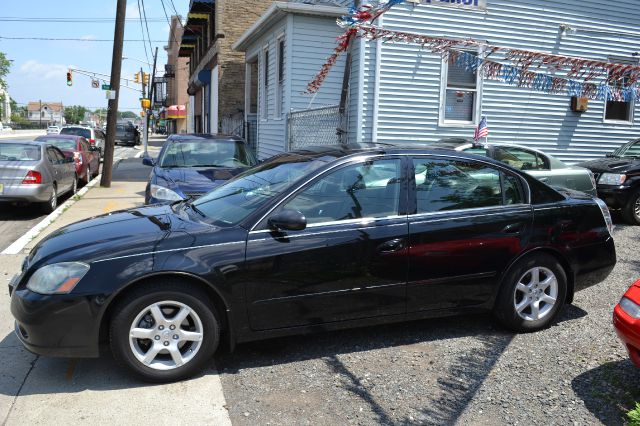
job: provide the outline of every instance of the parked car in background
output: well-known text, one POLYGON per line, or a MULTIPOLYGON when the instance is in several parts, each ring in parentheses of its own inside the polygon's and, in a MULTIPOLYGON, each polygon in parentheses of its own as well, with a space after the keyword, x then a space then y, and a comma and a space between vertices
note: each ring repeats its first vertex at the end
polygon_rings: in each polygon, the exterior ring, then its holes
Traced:
POLYGON ((595 174, 597 181, 597 194, 612 209, 621 211, 623 217, 627 223, 640 226, 640 139, 634 139, 603 158, 581 163, 579 165, 588 168, 595 174))
MULTIPOLYGON (((222 338, 230 344, 277 336, 480 311, 492 311, 504 326, 515 331, 537 331, 552 324, 574 292, 605 279, 616 263, 610 213, 602 201, 575 191, 558 192, 523 172, 488 158, 442 149, 408 149, 377 145, 367 147, 312 147, 278 155, 234 177, 198 199, 121 211, 66 226, 38 243, 24 263, 22 272, 10 282, 11 308, 19 340, 31 351, 45 355, 75 357, 98 356, 100 337, 109 339, 114 358, 136 375, 150 381, 175 381, 195 374, 208 364, 222 338)), ((235 142, 222 142, 206 137, 211 147, 244 146, 235 142)), ((190 143, 183 147, 165 147, 165 156, 180 155, 190 143)), ((229 156, 229 166, 239 160, 229 156)))
POLYGON ((47 129, 47 134, 59 134, 61 129, 59 126, 48 126, 47 129))
POLYGON ((40 136, 35 139, 37 141, 50 144, 62 150, 65 155, 73 157, 76 168, 76 174, 78 178, 83 180, 85 184, 89 183, 93 178, 99 174, 100 158, 100 153, 97 147, 91 146, 85 138, 81 136, 71 135, 48 135, 46 136, 40 136))
POLYGON ((613 323, 618 336, 625 346, 629 354, 631 361, 640 369, 640 279, 633 284, 629 288, 621 300, 614 309, 613 319, 613 323))
POLYGON ((122 143, 134 146, 140 143, 140 134, 138 130, 132 123, 128 122, 119 122, 116 124, 115 143, 122 143))
POLYGON ((75 125, 73 126, 66 126, 61 129, 60 134, 67 135, 75 135, 84 137, 92 146, 96 146, 101 154, 104 150, 105 138, 106 140, 105 134, 102 130, 85 126, 79 126, 75 125))
POLYGON ((68 192, 75 193, 77 189, 77 177, 73 158, 66 157, 60 149, 50 144, 32 141, 0 141, 0 202, 20 202, 39 203, 46 212, 52 212, 57 207, 58 197, 68 192))
POLYGON ((548 154, 536 149, 513 144, 476 143, 472 139, 462 138, 449 138, 438 141, 435 145, 449 147, 461 152, 466 152, 489 157, 526 172, 541 181, 551 186, 571 189, 581 191, 593 196, 597 196, 595 179, 593 173, 586 168, 578 166, 570 166, 548 154))
POLYGON ((0 132, 11 132, 12 130, 11 126, 7 124, 0 123, 0 132))
POLYGON ((153 167, 145 193, 145 204, 164 203, 170 203, 188 198, 197 198, 205 193, 257 163, 256 158, 245 141, 235 136, 203 134, 182 134, 169 136, 163 146, 157 160, 149 158, 144 158, 142 163, 153 167))

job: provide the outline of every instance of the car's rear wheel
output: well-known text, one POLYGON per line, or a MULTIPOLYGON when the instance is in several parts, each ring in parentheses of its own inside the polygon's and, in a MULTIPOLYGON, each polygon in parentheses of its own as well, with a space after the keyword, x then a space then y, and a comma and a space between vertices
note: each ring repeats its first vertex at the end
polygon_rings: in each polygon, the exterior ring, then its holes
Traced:
POLYGON ((217 348, 219 341, 220 327, 215 310, 206 294, 197 287, 183 281, 167 278, 143 285, 127 295, 117 306, 114 312, 110 326, 110 338, 111 348, 115 359, 138 377, 151 382, 167 382, 185 379, 199 372, 211 358, 217 348))
POLYGON ((47 214, 51 213, 57 208, 58 200, 57 186, 54 183, 53 187, 52 194, 49 200, 46 202, 42 204, 42 210, 47 214))
POLYGON ((78 176, 74 174, 71 190, 71 195, 75 195, 77 193, 78 189, 78 176))
POLYGON ((623 208, 623 216, 626 222, 632 225, 640 225, 640 190, 636 190, 631 196, 626 204, 623 208))
POLYGON ((87 165, 87 168, 85 178, 85 184, 88 184, 91 180, 93 177, 93 176, 90 165, 87 165))
POLYGON ((503 281, 494 309, 494 313, 498 320, 506 327, 517 332, 528 332, 540 330, 548 326, 557 316, 566 300, 567 284, 566 273, 556 258, 550 255, 541 253, 535 253, 522 259, 512 266, 503 281))

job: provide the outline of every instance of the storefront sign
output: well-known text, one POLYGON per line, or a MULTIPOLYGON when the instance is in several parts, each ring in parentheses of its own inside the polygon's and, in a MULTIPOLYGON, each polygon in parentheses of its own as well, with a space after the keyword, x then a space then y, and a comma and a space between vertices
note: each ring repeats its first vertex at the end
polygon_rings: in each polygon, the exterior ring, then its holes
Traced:
POLYGON ((483 11, 487 9, 487 0, 421 0, 422 4, 438 6, 451 7, 455 7, 476 10, 483 10, 483 11))

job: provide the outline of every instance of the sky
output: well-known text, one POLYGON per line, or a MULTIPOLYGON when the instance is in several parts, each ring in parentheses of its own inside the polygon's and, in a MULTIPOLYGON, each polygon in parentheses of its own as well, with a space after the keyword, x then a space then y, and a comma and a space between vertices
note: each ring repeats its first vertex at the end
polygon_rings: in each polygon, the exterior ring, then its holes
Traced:
MULTIPOLYGON (((10 73, 7 77, 9 95, 21 105, 30 101, 61 102, 65 105, 83 105, 91 109, 106 108, 107 102, 104 90, 91 88, 91 77, 73 73, 73 86, 68 87, 66 83, 66 72, 69 67, 110 75, 113 42, 85 41, 15 40, 0 38, 0 51, 13 61, 10 73)), ((2 0, 0 10, 0 37, 27 37, 101 39, 113 40, 117 0, 68 0, 56 1, 46 0, 14 1, 2 0), (34 19, 41 18, 52 19, 59 18, 80 20, 72 22, 7 22, 6 17, 34 19), (85 21, 93 17, 93 22, 85 21)), ((168 44, 169 28, 162 5, 164 4, 167 16, 175 15, 173 5, 184 18, 188 10, 189 0, 143 0, 145 8, 151 44, 133 41, 124 43, 123 56, 153 63, 153 50, 158 47, 158 70, 163 71, 167 56, 163 47, 168 44)), ((124 39, 143 39, 138 0, 128 0, 124 39)), ((140 85, 135 85, 132 81, 126 85, 135 86, 137 90, 121 89, 119 100, 119 110, 140 111, 140 85)), ((133 75, 143 67, 147 73, 151 71, 151 65, 131 59, 125 59, 122 63, 121 77, 133 79, 133 75)), ((108 81, 109 77, 99 76, 108 81)))

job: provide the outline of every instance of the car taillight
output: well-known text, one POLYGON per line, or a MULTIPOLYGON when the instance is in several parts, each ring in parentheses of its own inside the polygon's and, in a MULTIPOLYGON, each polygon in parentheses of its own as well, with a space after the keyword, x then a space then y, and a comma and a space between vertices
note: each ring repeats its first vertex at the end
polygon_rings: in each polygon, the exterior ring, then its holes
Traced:
POLYGON ((95 144, 95 139, 91 138, 90 137, 89 142, 92 146, 93 145, 95 144))
POLYGON ((22 182, 22 184, 41 184, 42 182, 42 177, 41 173, 36 171, 30 170, 25 177, 22 182))
POLYGON ((80 153, 78 152, 74 152, 74 158, 75 162, 79 165, 82 165, 82 157, 80 153))

